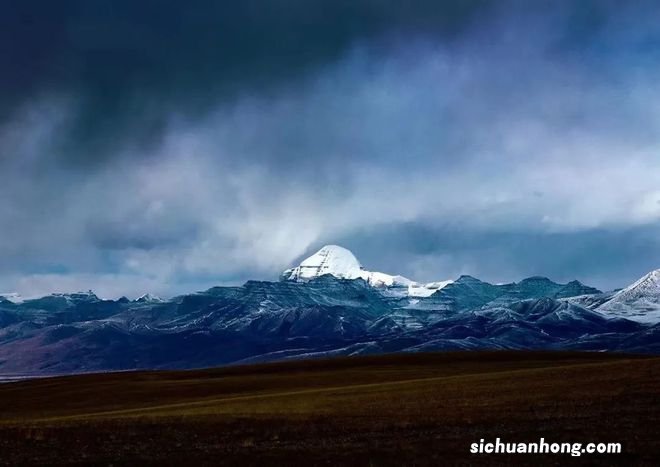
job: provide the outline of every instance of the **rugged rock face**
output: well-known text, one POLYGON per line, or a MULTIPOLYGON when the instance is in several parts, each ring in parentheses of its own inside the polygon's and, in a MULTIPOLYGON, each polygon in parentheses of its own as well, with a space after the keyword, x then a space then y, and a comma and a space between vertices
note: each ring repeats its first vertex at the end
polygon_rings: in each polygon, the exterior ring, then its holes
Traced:
POLYGON ((46 374, 141 368, 191 368, 241 362, 334 355, 453 349, 571 349, 646 352, 660 352, 660 327, 654 313, 660 306, 657 270, 620 292, 606 294, 576 281, 561 285, 536 276, 513 284, 493 285, 465 275, 425 296, 397 293, 396 280, 391 285, 373 284, 373 274, 361 268, 353 256, 336 250, 327 252, 324 260, 306 262, 310 269, 290 269, 281 282, 250 281, 240 287, 219 287, 166 300, 145 296, 137 300, 102 300, 92 293, 58 294, 31 300, 0 300, 0 375, 46 374))

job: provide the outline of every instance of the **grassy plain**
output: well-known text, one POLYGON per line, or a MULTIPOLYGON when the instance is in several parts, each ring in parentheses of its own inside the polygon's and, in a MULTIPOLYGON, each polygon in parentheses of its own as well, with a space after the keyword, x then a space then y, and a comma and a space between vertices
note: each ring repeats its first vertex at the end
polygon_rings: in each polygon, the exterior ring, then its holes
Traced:
POLYGON ((132 372, 81 375, 0 384, 0 463, 11 465, 93 464, 98 465, 476 465, 516 465, 619 464, 660 465, 660 358, 596 353, 515 352, 464 352, 460 353, 414 354, 316 360, 186 371, 132 372), (622 442, 622 454, 572 456, 566 455, 470 455, 470 444, 483 438, 492 442, 497 436, 506 441, 537 441, 541 436, 550 442, 622 442))

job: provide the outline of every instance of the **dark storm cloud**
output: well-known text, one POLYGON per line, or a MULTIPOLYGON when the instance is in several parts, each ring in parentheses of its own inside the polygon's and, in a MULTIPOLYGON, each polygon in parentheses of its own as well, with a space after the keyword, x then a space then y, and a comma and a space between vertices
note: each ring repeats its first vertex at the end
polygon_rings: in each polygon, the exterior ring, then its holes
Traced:
MULTIPOLYGON (((111 156, 118 148, 130 144, 155 145, 161 142, 172 113, 195 119, 216 108, 219 102, 236 100, 242 96, 276 92, 281 86, 296 85, 303 76, 342 58, 356 43, 372 43, 374 53, 387 55, 387 50, 423 37, 445 44, 461 39, 467 29, 479 45, 501 40, 506 46, 524 50, 529 46, 513 33, 514 43, 498 36, 512 24, 518 30, 539 28, 539 16, 554 29, 545 53, 574 54, 580 59, 604 58, 629 37, 602 35, 615 13, 625 17, 627 11, 639 8, 607 0, 522 2, 465 1, 455 0, 405 2, 400 0, 293 0, 285 2, 277 0, 234 2, 206 0, 183 2, 150 0, 142 1, 29 0, 3 2, 0 9, 0 120, 12 118, 19 107, 37 96, 57 94, 75 97, 77 110, 69 125, 67 135, 53 142, 53 152, 72 159, 79 164, 111 156), (480 22, 490 25, 480 30, 473 27, 480 22)), ((646 37, 634 47, 650 49, 660 42, 658 37, 646 37)))
POLYGON ((376 1, 270 0, 232 2, 205 0, 186 2, 159 0, 131 1, 65 0, 56 2, 29 0, 3 2, 0 12, 0 117, 9 118, 16 107, 38 94, 52 92, 73 93, 81 105, 70 139, 63 141, 65 154, 79 156, 81 162, 97 156, 119 141, 136 140, 142 143, 157 143, 165 130, 167 114, 174 110, 195 117, 213 108, 220 99, 231 99, 241 94, 263 92, 327 62, 336 60, 357 41, 383 36, 430 33, 440 37, 450 38, 460 33, 475 13, 484 14, 487 0, 464 2, 456 0, 408 2, 393 0, 376 1))
POLYGON ((166 295, 251 278, 273 279, 301 255, 324 243, 344 243, 368 266, 420 280, 444 279, 465 272, 499 282, 541 273, 562 281, 576 277, 603 287, 617 286, 655 266, 660 235, 660 46, 660 7, 653 2, 577 1, 307 1, 211 2, 28 0, 0 4, 0 289, 28 294, 91 288, 106 296, 135 295, 148 291, 166 295))

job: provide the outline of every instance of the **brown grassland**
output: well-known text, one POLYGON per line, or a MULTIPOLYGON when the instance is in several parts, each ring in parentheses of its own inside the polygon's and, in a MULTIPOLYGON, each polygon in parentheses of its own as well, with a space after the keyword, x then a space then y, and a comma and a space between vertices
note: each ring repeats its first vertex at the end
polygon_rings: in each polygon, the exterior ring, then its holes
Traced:
POLYGON ((660 358, 593 353, 519 352, 467 352, 394 355, 291 362, 189 371, 133 372, 80 375, 0 384, 0 463, 7 465, 93 464, 98 465, 423 465, 529 464, 542 465, 660 465, 660 358), (491 441, 498 437, 505 441, 537 441, 541 436, 550 442, 621 442, 622 454, 572 456, 564 454, 542 455, 469 454, 470 444, 482 438, 491 441))

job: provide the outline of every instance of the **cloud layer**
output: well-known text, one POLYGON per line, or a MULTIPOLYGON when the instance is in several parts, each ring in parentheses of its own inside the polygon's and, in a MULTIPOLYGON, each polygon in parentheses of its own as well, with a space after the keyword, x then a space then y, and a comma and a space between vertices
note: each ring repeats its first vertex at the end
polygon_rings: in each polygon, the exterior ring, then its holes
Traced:
POLYGON ((577 278, 604 288, 620 286, 660 264, 660 89, 657 61, 660 9, 652 3, 579 2, 509 3, 422 2, 413 9, 399 2, 295 2, 284 9, 269 2, 227 9, 221 2, 195 2, 195 8, 116 2, 110 11, 96 9, 94 3, 68 1, 57 7, 35 1, 15 8, 6 60, 0 116, 0 220, 0 289, 28 294, 93 288, 102 296, 135 295, 148 291, 166 295, 253 278, 273 279, 300 256, 327 242, 349 246, 368 267, 433 281, 467 273, 498 282, 541 273, 562 281, 577 278))

